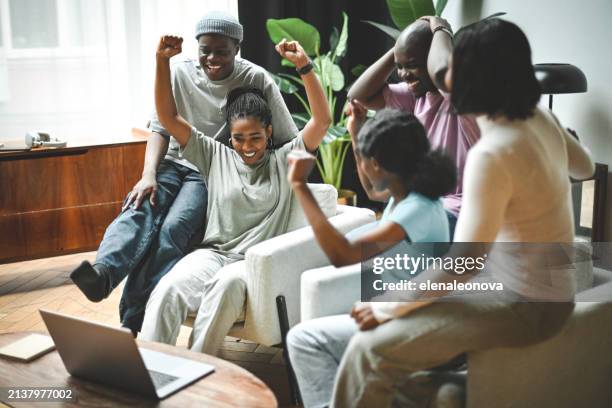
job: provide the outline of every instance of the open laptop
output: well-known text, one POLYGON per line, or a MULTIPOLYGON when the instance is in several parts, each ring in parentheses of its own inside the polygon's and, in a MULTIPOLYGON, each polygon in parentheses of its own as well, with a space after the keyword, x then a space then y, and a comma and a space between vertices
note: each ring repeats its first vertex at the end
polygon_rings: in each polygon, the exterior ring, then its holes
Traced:
POLYGON ((153 398, 161 399, 213 372, 214 366, 138 347, 131 332, 123 328, 117 328, 45 310, 39 311, 55 344, 58 352, 67 370, 71 375, 153 398))

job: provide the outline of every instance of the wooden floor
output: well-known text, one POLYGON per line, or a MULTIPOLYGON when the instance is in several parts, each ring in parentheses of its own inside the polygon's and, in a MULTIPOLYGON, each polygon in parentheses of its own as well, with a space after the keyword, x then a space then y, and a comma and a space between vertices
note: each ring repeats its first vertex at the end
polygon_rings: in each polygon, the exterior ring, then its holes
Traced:
MULTIPOLYGON (((69 278, 70 272, 83 260, 94 261, 96 252, 78 254, 0 265, 0 333, 31 330, 38 331, 47 331, 38 311, 42 308, 61 312, 119 327, 118 308, 122 287, 116 288, 110 297, 99 303, 90 303, 69 278)), ((235 363, 252 372, 266 383, 275 393, 280 406, 289 406, 289 391, 284 363, 282 356, 282 349, 267 347, 227 336, 220 352, 220 357, 235 363)), ((178 347, 186 347, 190 331, 188 327, 182 327, 177 344, 178 347)))

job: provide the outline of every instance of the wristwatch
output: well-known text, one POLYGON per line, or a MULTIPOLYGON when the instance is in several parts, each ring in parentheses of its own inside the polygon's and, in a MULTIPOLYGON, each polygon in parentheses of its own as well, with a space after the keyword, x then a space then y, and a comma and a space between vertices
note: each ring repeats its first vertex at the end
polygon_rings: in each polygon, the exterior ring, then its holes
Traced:
POLYGON ((447 27, 442 25, 438 25, 433 31, 433 35, 434 34, 438 31, 442 31, 446 33, 451 37, 449 38, 453 38, 453 34, 450 28, 447 27))
POLYGON ((300 68, 296 68, 297 73, 300 75, 305 75, 310 72, 313 68, 312 60, 311 62, 309 59, 309 61, 307 64, 300 68))

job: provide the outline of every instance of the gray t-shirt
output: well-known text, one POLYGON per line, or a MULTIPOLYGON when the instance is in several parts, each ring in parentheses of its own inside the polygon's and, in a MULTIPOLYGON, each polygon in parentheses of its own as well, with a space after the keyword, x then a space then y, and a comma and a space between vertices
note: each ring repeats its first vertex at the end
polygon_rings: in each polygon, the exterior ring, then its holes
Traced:
POLYGON ((246 165, 237 152, 227 146, 208 137, 192 127, 191 137, 182 152, 184 158, 195 164, 209 187, 208 197, 206 230, 201 247, 212 248, 225 255, 238 259, 242 258, 249 247, 287 231, 292 190, 287 180, 287 154, 294 149, 306 150, 301 133, 292 141, 275 150, 267 150, 263 158, 253 165, 246 165))
MULTIPOLYGON (((204 134, 224 143, 229 139, 229 130, 225 120, 226 95, 233 89, 244 86, 252 86, 262 90, 271 109, 272 114, 273 138, 274 144, 278 146, 294 138, 298 131, 285 104, 280 92, 273 80, 264 69, 246 60, 236 57, 234 71, 227 78, 220 81, 211 81, 201 68, 197 60, 189 59, 174 63, 172 67, 172 87, 178 113, 189 123, 204 134)), ((177 162, 190 168, 196 170, 192 164, 180 157, 178 141, 171 137, 167 154, 165 158, 177 162)), ((156 112, 151 118, 151 130, 164 135, 170 136, 166 129, 160 124, 156 112)))

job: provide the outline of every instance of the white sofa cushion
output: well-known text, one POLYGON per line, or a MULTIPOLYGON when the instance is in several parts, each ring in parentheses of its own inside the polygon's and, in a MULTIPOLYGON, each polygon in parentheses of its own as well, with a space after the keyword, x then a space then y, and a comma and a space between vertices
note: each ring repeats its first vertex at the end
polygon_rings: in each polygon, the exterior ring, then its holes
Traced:
MULTIPOLYGON (((327 219, 337 214, 337 190, 332 185, 326 184, 313 184, 309 183, 308 186, 327 219)), ((297 201, 294 195, 292 195, 292 199, 289 216, 289 222, 287 232, 293 231, 308 225, 308 222, 301 206, 297 201)))
MULTIPOLYGON (((276 303, 277 296, 284 295, 287 305, 287 313, 290 327, 300 322, 300 277, 303 271, 328 265, 329 261, 317 243, 311 227, 308 226, 273 238, 258 244, 248 250, 246 256, 247 280, 247 302, 246 321, 242 327, 234 326, 230 332, 232 336, 248 339, 266 345, 278 344, 281 340, 276 303)), ((361 208, 337 205, 337 214, 329 218, 330 223, 339 231, 344 234, 374 220, 376 215, 370 210, 361 208)))

